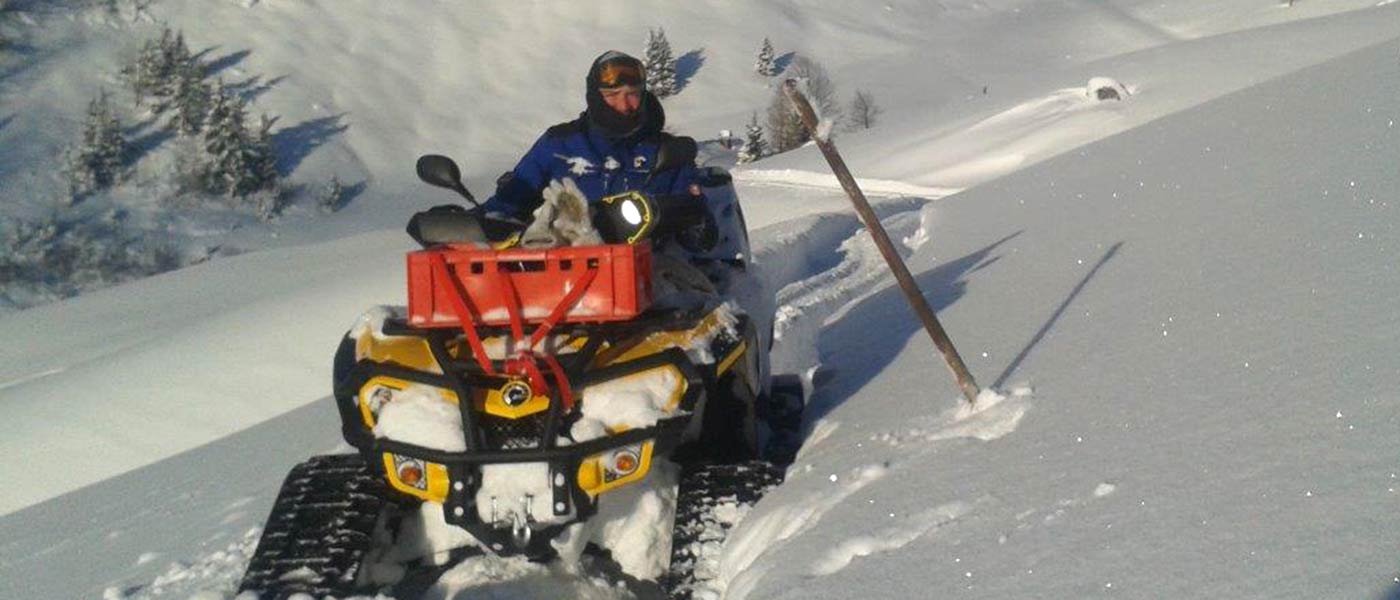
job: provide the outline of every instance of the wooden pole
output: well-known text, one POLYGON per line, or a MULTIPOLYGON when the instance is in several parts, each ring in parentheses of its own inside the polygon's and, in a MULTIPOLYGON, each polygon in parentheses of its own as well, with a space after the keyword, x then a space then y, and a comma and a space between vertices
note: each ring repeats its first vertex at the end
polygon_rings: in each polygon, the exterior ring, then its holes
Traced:
POLYGON ((909 304, 921 321, 926 331, 953 374, 958 385, 969 405, 975 404, 980 390, 973 376, 969 371, 898 253, 860 188, 833 144, 820 134, 818 120, 809 102, 797 88, 797 82, 789 78, 784 84, 785 93, 793 105, 852 202, 857 212, 894 275, 909 304))

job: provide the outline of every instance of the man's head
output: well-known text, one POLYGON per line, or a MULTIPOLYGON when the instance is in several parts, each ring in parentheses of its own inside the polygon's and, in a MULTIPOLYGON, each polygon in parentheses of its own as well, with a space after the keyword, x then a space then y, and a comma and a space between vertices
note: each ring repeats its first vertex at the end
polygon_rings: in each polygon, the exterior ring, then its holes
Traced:
POLYGON ((646 120, 645 83, 645 73, 642 63, 635 58, 619 51, 609 51, 595 59, 586 79, 587 112, 591 123, 609 137, 625 137, 638 131, 646 120))

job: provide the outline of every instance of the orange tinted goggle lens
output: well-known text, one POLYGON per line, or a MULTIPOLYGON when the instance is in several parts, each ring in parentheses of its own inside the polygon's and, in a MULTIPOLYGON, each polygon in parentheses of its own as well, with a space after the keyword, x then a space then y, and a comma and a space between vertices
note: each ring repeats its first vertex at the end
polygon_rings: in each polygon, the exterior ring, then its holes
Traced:
POLYGON ((634 65, 623 63, 610 63, 604 65, 600 71, 599 78, 600 87, 616 87, 624 85, 637 85, 642 81, 640 69, 634 65))

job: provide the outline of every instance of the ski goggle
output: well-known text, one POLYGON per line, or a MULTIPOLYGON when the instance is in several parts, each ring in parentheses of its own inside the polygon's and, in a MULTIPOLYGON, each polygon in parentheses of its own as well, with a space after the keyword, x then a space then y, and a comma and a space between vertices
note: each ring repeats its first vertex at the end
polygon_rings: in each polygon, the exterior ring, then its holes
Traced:
POLYGON ((599 88, 613 88, 625 86, 640 86, 644 81, 642 67, 634 61, 628 60, 616 60, 604 63, 600 68, 597 79, 599 88))

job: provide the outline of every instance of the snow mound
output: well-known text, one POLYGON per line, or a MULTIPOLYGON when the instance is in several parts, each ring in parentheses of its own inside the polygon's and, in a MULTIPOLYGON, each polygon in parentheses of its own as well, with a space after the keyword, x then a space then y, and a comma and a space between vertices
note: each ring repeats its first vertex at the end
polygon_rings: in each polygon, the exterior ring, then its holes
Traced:
POLYGON ((1131 94, 1127 87, 1114 78, 1101 76, 1091 78, 1085 88, 1085 96, 1100 101, 1114 100, 1119 101, 1125 100, 1131 94))

